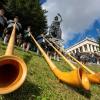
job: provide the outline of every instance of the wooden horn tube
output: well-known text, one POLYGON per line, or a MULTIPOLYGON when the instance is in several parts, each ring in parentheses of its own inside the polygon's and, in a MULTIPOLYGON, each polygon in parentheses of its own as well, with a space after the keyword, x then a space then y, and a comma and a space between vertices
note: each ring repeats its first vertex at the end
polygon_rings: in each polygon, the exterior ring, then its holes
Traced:
POLYGON ((76 66, 71 63, 61 52, 52 45, 52 43, 50 43, 43 35, 44 40, 57 52, 64 60, 71 68, 72 66, 72 69, 76 69, 76 66))
POLYGON ((0 94, 7 94, 12 92, 20 87, 24 81, 25 80, 27 71, 26 66, 22 59, 18 58, 20 57, 12 56, 1 56, 0 59, 0 94))
MULTIPOLYGON (((64 61, 69 64, 70 67, 72 67, 72 69, 77 69, 77 67, 71 63, 60 51, 58 51, 58 49, 55 48, 49 41, 49 40, 48 40, 44 36, 43 37, 47 43, 49 43, 50 46, 52 47, 64 60, 64 61)), ((85 72, 83 72, 81 70, 82 74, 80 73, 82 78, 83 85, 86 87, 89 87, 87 82, 87 84, 84 82, 84 78, 87 80, 85 77, 87 77, 87 76, 85 72), (86 84, 84 85, 84 83, 86 84), (86 76, 84 77, 84 76, 86 76)), ((80 71, 79 72, 80 72, 80 71)))
POLYGON ((31 36, 33 40, 42 54, 43 55, 51 70, 55 75, 58 79, 72 86, 77 87, 81 87, 85 89, 85 90, 89 90, 90 88, 89 80, 88 79, 84 71, 80 68, 78 68, 72 71, 68 72, 63 72, 56 67, 55 65, 47 55, 38 43, 32 35, 31 33, 31 36))
POLYGON ((89 80, 91 83, 100 84, 100 72, 96 72, 98 73, 92 74, 88 73, 87 75, 89 80))
MULTIPOLYGON (((91 83, 95 83, 100 84, 100 72, 96 73, 95 72, 91 70, 83 64, 76 59, 76 58, 72 56, 68 53, 67 55, 71 58, 81 66, 81 68, 83 68, 89 73, 86 73, 88 78, 91 83)), ((47 40, 43 35, 43 37, 53 48, 61 57, 62 55, 62 57, 65 61, 66 62, 74 69, 78 68, 75 66, 67 60, 67 58, 60 52, 48 41, 50 40, 47 40)), ((59 46, 53 42, 57 47, 59 46)), ((63 49, 62 51, 64 51, 63 49)))
POLYGON ((100 72, 95 73, 95 72, 91 70, 83 64, 80 62, 75 58, 69 54, 66 54, 76 62, 88 72, 87 74, 88 78, 91 83, 95 83, 100 84, 100 72))
POLYGON ((23 83, 26 77, 27 73, 27 69, 26 65, 22 59, 18 57, 13 55, 14 44, 15 36, 15 25, 17 24, 15 24, 10 38, 7 48, 5 55, 1 56, 0 57, 0 94, 7 94, 12 92, 19 88, 23 83))

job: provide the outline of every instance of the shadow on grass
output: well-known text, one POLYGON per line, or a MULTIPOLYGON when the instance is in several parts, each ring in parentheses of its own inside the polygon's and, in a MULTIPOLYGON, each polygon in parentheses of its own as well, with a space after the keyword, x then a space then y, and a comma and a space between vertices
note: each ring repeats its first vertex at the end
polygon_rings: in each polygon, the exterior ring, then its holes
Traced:
POLYGON ((2 43, 1 42, 0 47, 2 50, 6 50, 7 46, 7 44, 2 43))
POLYGON ((3 45, 2 50, 6 50, 6 46, 5 48, 3 45))
POLYGON ((91 96, 91 91, 87 91, 81 88, 71 87, 73 86, 67 85, 66 87, 66 84, 62 82, 60 83, 64 84, 65 88, 68 86, 67 90, 68 88, 71 89, 73 91, 74 91, 85 97, 85 98, 90 100, 91 96))
POLYGON ((19 47, 15 45, 14 47, 16 50, 23 51, 22 47, 19 47))
POLYGON ((87 91, 81 88, 71 88, 75 90, 74 91, 78 92, 78 93, 88 99, 92 98, 91 97, 91 91, 87 91))
POLYGON ((34 55, 26 55, 26 53, 23 57, 23 61, 24 60, 26 64, 30 61, 31 61, 31 60, 33 56, 34 55))
POLYGON ((25 83, 17 90, 12 93, 4 95, 3 97, 4 99, 2 100, 36 100, 34 99, 38 96, 40 96, 41 92, 41 88, 37 85, 34 84, 27 81, 25 81, 25 83))

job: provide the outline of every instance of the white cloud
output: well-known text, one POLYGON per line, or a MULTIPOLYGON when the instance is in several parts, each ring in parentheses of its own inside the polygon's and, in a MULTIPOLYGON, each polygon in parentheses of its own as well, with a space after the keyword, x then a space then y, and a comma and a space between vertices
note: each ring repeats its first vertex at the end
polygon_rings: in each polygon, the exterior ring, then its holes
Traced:
POLYGON ((61 25, 63 33, 63 38, 65 41, 69 41, 68 40, 73 38, 74 37, 76 33, 84 31, 85 29, 89 27, 89 25, 91 25, 96 18, 97 20, 100 16, 100 0, 48 0, 46 1, 48 2, 44 3, 43 8, 46 8, 48 11, 47 15, 48 17, 48 25, 50 25, 52 21, 58 12, 59 13, 62 15, 63 21, 61 25))

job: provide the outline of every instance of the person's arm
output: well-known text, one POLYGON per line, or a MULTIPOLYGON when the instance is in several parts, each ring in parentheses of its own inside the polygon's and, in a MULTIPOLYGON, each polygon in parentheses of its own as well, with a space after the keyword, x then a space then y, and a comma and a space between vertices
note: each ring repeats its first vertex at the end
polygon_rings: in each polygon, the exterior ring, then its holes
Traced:
POLYGON ((14 21, 13 20, 9 20, 8 19, 7 24, 14 23, 14 21))
POLYGON ((20 29, 22 29, 22 26, 19 22, 17 23, 20 29))
POLYGON ((18 31, 18 33, 22 33, 22 26, 18 21, 16 24, 16 27, 18 31))
POLYGON ((59 12, 58 15, 60 18, 60 22, 59 20, 60 24, 62 22, 62 18, 59 12))

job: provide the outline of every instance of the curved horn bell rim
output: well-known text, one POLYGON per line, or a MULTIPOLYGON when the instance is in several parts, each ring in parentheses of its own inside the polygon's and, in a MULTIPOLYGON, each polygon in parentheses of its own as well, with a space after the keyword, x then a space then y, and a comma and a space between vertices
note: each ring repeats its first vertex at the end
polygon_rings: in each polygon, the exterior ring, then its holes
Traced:
POLYGON ((92 74, 87 73, 89 74, 87 74, 88 78, 91 83, 100 84, 100 72, 92 74))
POLYGON ((75 58, 69 54, 66 54, 70 57, 80 65, 88 72, 87 74, 88 78, 91 83, 100 84, 100 72, 95 73, 95 72, 90 69, 80 62, 75 58))
MULTIPOLYGON (((100 73, 95 73, 95 72, 91 70, 83 64, 76 59, 76 58, 72 56, 68 53, 67 55, 71 58, 81 66, 81 68, 83 68, 87 71, 89 72, 84 74, 87 74, 87 76, 89 80, 91 83, 95 83, 100 84, 100 73)), ((66 61, 65 62, 69 63, 70 66, 74 69, 78 68, 75 66, 67 60, 67 59, 62 53, 58 51, 58 49, 53 46, 49 41, 50 40, 48 40, 43 36, 44 39, 53 47, 56 52, 58 52, 59 55, 63 57, 62 58, 66 61)), ((53 42, 58 48, 59 46, 53 42)), ((62 49, 62 51, 63 51, 63 50, 62 49)), ((84 75, 83 74, 83 76, 84 76, 84 75)))
POLYGON ((74 87, 82 87, 86 90, 88 90, 86 91, 90 90, 90 84, 86 73, 80 68, 78 68, 69 72, 61 72, 58 68, 54 68, 53 71, 56 76, 57 78, 58 76, 58 79, 74 87))
POLYGON ((74 70, 69 72, 63 72, 56 67, 56 66, 47 55, 38 43, 32 35, 31 33, 31 36, 33 40, 42 54, 44 57, 50 68, 57 78, 63 82, 64 82, 72 86, 77 87, 81 87, 85 89, 85 90, 89 90, 90 89, 89 85, 90 87, 88 79, 86 75, 85 74, 83 78, 83 70, 80 68, 74 70))
POLYGON ((0 59, 0 94, 7 94, 12 92, 21 86, 24 81, 27 74, 27 69, 26 65, 22 59, 18 57, 11 55, 13 56, 1 56, 0 59))

